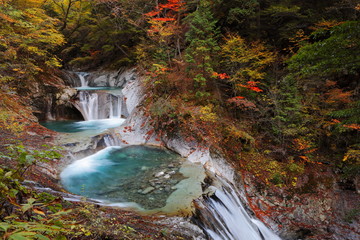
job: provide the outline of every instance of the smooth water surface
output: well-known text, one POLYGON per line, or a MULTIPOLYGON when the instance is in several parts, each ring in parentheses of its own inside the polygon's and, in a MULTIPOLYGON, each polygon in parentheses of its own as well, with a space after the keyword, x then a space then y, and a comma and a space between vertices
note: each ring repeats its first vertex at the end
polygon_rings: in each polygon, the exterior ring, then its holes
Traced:
POLYGON ((120 118, 111 118, 109 119, 92 120, 88 121, 74 121, 70 120, 62 121, 52 121, 40 122, 41 125, 49 129, 57 132, 72 133, 84 131, 89 130, 103 130, 120 126, 125 120, 126 119, 120 118))
POLYGON ((167 197, 175 190, 174 185, 185 178, 179 172, 179 166, 182 159, 176 154, 160 148, 145 146, 130 146, 125 148, 115 147, 109 147, 81 160, 78 160, 66 167, 61 174, 61 181, 65 189, 70 192, 94 199, 108 201, 113 203, 124 202, 135 202, 145 209, 150 209, 159 208, 165 206, 167 197))

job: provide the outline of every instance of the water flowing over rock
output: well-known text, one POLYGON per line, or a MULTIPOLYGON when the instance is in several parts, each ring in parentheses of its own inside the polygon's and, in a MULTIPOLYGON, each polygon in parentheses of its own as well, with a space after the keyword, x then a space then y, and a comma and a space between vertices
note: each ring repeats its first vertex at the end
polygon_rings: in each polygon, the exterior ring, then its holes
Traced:
MULTIPOLYGON (((148 118, 141 109, 137 107, 143 99, 141 87, 139 81, 135 81, 130 84, 125 86, 124 91, 124 95, 127 100, 128 108, 130 115, 124 124, 119 129, 118 134, 124 144, 141 144, 164 145, 168 148, 178 153, 182 156, 187 158, 190 162, 197 163, 201 163, 206 169, 212 173, 211 176, 220 176, 230 182, 234 182, 236 177, 234 170, 221 156, 210 152, 209 148, 201 147, 195 142, 186 142, 180 137, 171 139, 166 137, 160 140, 153 134, 148 134, 153 132, 151 126, 148 125, 148 118)), ((211 200, 202 202, 207 209, 213 209, 212 214, 219 214, 227 209, 229 216, 235 211, 237 215, 233 218, 219 220, 217 221, 224 222, 223 229, 231 228, 229 236, 233 235, 236 237, 222 238, 220 234, 217 238, 215 231, 213 235, 214 239, 230 239, 243 240, 260 239, 276 240, 281 239, 262 223, 254 218, 250 218, 233 190, 230 188, 229 192, 222 192, 219 190, 214 193, 218 199, 222 199, 222 204, 223 208, 217 209, 213 207, 215 202, 211 200), (238 222, 239 219, 247 219, 242 221, 252 227, 241 226, 238 222), (252 238, 237 238, 237 236, 245 236, 251 231, 248 236, 257 236, 252 238)), ((155 177, 161 177, 168 176, 162 170, 155 174, 155 177)), ((208 224, 210 225, 215 224, 216 220, 208 224)))
POLYGON ((216 240, 280 240, 280 238, 270 230, 261 222, 253 217, 250 216, 243 206, 238 193, 232 185, 223 183, 222 189, 214 188, 211 196, 207 196, 202 199, 197 201, 197 215, 199 224, 210 238, 216 240))
POLYGON ((74 106, 81 112, 83 116, 86 121, 91 120, 111 118, 120 118, 124 115, 128 115, 124 98, 122 93, 121 88, 126 82, 126 80, 130 81, 130 79, 133 79, 133 72, 130 73, 126 71, 123 75, 128 77, 122 77, 121 85, 117 80, 119 78, 112 78, 108 77, 106 82, 97 79, 102 77, 93 78, 93 74, 80 72, 77 75, 81 85, 77 89, 78 91, 77 100, 73 101, 74 106), (114 81, 110 81, 111 78, 114 81), (88 79, 90 76, 90 80, 88 79))
POLYGON ((83 91, 79 91, 79 101, 74 103, 75 107, 81 112, 83 116, 86 121, 91 120, 103 119, 110 118, 121 118, 122 114, 123 98, 121 92, 117 93, 101 91, 97 92, 87 91, 81 90, 83 91))
MULTIPOLYGON (((212 221, 208 226, 223 224, 223 228, 230 232, 226 235, 222 235, 221 230, 210 229, 205 223, 201 225, 206 233, 213 239, 241 239, 237 236, 256 236, 252 238, 242 238, 246 239, 266 239, 273 240, 279 238, 257 220, 247 214, 243 207, 242 202, 236 199, 232 189, 222 192, 223 186, 220 184, 214 194, 214 198, 202 198, 203 191, 201 182, 205 181, 206 176, 212 178, 214 182, 220 176, 230 182, 235 182, 236 175, 232 167, 218 154, 211 152, 207 146, 201 146, 195 142, 185 142, 181 137, 171 138, 164 136, 160 139, 154 132, 145 113, 140 106, 144 96, 140 79, 136 78, 134 71, 127 71, 102 75, 95 73, 72 73, 71 77, 77 79, 72 82, 77 88, 77 96, 72 103, 82 114, 85 120, 108 118, 114 118, 127 117, 125 121, 121 126, 99 135, 93 135, 88 144, 92 144, 92 149, 98 151, 101 142, 103 147, 116 146, 121 148, 131 145, 147 145, 164 146, 178 153, 183 157, 187 158, 188 162, 180 166, 170 163, 148 176, 154 178, 140 183, 139 187, 133 190, 131 194, 156 199, 156 195, 162 191, 171 193, 166 202, 166 206, 155 211, 160 211, 178 213, 182 212, 187 215, 193 211, 193 199, 199 199, 207 213, 213 216, 212 221), (237 215, 233 218, 229 218, 234 211, 237 215), (185 179, 174 177, 179 175, 180 173, 185 179), (240 218, 244 224, 237 224, 240 218), (112 87, 121 87, 116 90, 112 87), (225 216, 220 217, 224 212, 225 216), (208 172, 207 176, 204 169, 208 172), (240 213, 244 215, 241 218, 240 213)), ((148 171, 148 167, 141 166, 138 174, 144 175, 148 171)), ((82 155, 76 154, 77 160, 81 156, 90 156, 89 152, 82 150, 82 155)), ((106 194, 113 197, 115 189, 107 189, 106 194)), ((124 206, 124 204, 109 202, 108 206, 124 206)), ((81 146, 80 142, 71 147, 70 142, 68 147, 72 148, 81 146)), ((84 138, 91 136, 87 134, 84 138)), ((82 148, 86 148, 85 144, 82 148)))

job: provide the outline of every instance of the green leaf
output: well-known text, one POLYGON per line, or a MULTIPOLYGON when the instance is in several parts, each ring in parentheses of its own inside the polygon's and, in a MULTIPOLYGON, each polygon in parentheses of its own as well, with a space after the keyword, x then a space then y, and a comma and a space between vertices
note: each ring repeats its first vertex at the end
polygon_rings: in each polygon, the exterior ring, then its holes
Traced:
POLYGON ((13 172, 12 171, 8 171, 10 172, 7 172, 4 176, 7 178, 12 176, 13 172))
POLYGON ((70 208, 69 210, 61 211, 58 212, 52 215, 53 216, 57 216, 71 213, 72 211, 70 208))
POLYGON ((33 205, 31 204, 26 204, 22 205, 21 209, 23 213, 24 213, 33 207, 33 205))
POLYGON ((56 240, 65 240, 68 239, 64 236, 58 236, 57 235, 56 240))
POLYGON ((5 222, 1 222, 3 223, 0 223, 0 229, 5 232, 7 232, 7 231, 11 226, 11 225, 5 222))
POLYGON ((36 234, 34 237, 40 240, 51 240, 49 238, 41 234, 36 234))
POLYGON ((37 234, 34 232, 27 232, 23 231, 25 232, 19 232, 12 234, 9 238, 9 240, 27 240, 31 239, 28 237, 33 236, 37 234))

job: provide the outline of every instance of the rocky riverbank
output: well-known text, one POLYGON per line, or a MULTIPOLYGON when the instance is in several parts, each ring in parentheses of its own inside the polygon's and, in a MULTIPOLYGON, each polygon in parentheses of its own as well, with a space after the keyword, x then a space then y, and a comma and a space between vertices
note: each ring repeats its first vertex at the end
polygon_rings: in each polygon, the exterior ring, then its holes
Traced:
MULTIPOLYGON (((234 168, 220 155, 213 153, 205 146, 200 146, 195 142, 187 142, 181 139, 181 135, 177 138, 159 138, 148 123, 148 117, 141 105, 144 96, 140 81, 134 77, 124 87, 123 91, 129 116, 121 127, 103 133, 76 139, 65 134, 57 135, 57 144, 63 145, 67 151, 73 152, 68 157, 63 159, 61 163, 53 163, 46 175, 51 175, 53 179, 65 165, 74 160, 73 155, 77 159, 84 157, 105 147, 104 136, 111 136, 118 145, 123 146, 145 144, 159 146, 165 146, 185 157, 191 162, 200 164, 209 171, 235 184, 240 190, 243 195, 243 201, 248 203, 256 216, 281 235, 285 239, 357 239, 360 233, 355 229, 359 222, 356 216, 353 212, 358 211, 358 195, 354 192, 341 189, 335 180, 336 176, 324 167, 314 172, 309 169, 309 176, 317 176, 313 178, 304 179, 301 186, 299 185, 296 192, 290 192, 283 188, 266 187, 253 176, 244 171, 235 172, 234 168)), ((154 202, 158 202, 158 208, 163 204, 156 196, 162 192, 172 193, 177 190, 176 184, 184 177, 179 173, 180 167, 175 164, 174 169, 171 165, 165 166, 155 172, 149 173, 147 177, 139 178, 138 185, 133 191, 135 197, 154 198, 154 202)), ((176 218, 168 218, 165 222, 177 222, 179 226, 188 221, 182 218, 171 220, 176 218)), ((102 77, 108 85, 110 77, 102 77)), ((202 234, 196 229, 197 234, 200 239, 202 234)), ((198 185, 198 189, 205 187, 198 185)), ((49 186, 46 182, 45 186, 49 186)))

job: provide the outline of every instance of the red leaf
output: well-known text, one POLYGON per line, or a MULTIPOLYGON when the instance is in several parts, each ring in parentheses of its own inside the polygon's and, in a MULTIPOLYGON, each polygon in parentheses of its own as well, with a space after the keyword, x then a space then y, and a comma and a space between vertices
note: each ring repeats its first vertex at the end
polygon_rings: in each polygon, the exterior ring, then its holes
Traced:
POLYGON ((152 11, 150 12, 143 15, 145 15, 151 17, 155 16, 161 13, 161 11, 152 11))
POLYGON ((262 92, 263 90, 257 87, 254 87, 252 86, 247 88, 256 92, 262 92))
POLYGON ((166 21, 164 22, 169 21, 175 21, 175 18, 155 18, 152 20, 157 21, 166 21))

